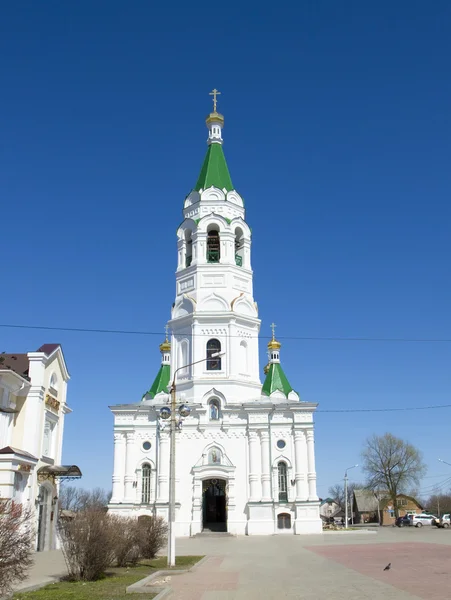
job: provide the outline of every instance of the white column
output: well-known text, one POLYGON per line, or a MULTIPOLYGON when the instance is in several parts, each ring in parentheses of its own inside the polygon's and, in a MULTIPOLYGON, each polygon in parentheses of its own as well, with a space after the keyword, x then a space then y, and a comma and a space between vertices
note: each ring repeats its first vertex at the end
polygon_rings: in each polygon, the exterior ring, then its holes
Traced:
POLYGON ((121 432, 114 433, 114 459, 112 483, 112 494, 111 503, 118 503, 124 501, 124 486, 125 464, 125 435, 121 432))
POLYGON ((257 431, 251 431, 248 432, 249 444, 249 459, 250 465, 249 465, 250 501, 253 502, 257 502, 261 500, 261 467, 260 444, 260 440, 257 431))
POLYGON ((261 447, 261 470, 262 474, 261 478, 262 484, 262 501, 271 501, 270 468, 270 459, 269 436, 269 432, 265 430, 260 431, 261 447))
POLYGON ((135 478, 135 436, 134 432, 128 432, 126 436, 126 458, 125 481, 125 503, 134 503, 136 495, 133 485, 135 478))
POLYGON ((308 466, 308 475, 309 501, 317 501, 318 499, 316 488, 316 471, 315 464, 314 441, 314 434, 313 429, 307 431, 307 444, 308 466))
POLYGON ((295 452, 295 470, 296 492, 296 501, 305 501, 308 499, 309 493, 307 482, 308 460, 306 438, 303 430, 297 430, 294 432, 295 452))
POLYGON ((169 433, 161 430, 160 435, 159 461, 158 472, 158 496, 157 500, 167 502, 169 498, 169 433))

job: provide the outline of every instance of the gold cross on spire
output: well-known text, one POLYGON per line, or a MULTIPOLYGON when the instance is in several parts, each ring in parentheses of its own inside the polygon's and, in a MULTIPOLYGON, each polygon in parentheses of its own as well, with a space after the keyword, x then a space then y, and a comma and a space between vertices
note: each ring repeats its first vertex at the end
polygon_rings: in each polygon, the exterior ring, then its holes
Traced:
POLYGON ((213 112, 217 112, 217 95, 218 95, 222 94, 215 88, 208 94, 212 96, 213 96, 213 112))
POLYGON ((168 339, 168 335, 169 327, 166 323, 165 330, 165 340, 167 343, 168 339))
POLYGON ((274 341, 275 337, 275 332, 276 324, 274 322, 271 324, 272 334, 272 338, 274 341))

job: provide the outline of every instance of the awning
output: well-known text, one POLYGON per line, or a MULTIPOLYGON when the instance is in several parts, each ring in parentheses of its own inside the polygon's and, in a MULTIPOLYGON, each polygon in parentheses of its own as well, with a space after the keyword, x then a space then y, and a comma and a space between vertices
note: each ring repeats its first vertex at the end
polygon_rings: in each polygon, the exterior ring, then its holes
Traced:
POLYGON ((38 470, 38 475, 44 478, 46 477, 52 477, 62 479, 71 480, 78 479, 82 477, 82 473, 78 466, 74 465, 64 465, 60 466, 52 465, 45 465, 38 470))

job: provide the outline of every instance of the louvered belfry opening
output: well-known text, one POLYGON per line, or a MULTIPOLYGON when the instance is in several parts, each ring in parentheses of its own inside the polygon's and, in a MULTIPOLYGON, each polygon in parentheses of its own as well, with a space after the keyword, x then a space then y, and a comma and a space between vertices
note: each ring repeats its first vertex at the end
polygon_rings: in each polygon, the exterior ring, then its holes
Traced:
POLYGON ((216 229, 208 232, 207 245, 207 262, 212 263, 218 263, 220 260, 220 242, 219 233, 216 229))

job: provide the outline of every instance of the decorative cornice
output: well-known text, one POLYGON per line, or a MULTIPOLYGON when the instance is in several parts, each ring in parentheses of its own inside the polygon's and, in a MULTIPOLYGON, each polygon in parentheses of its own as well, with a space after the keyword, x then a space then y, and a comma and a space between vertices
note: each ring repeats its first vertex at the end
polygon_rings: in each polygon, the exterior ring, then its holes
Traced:
POLYGON ((58 412, 60 407, 60 402, 55 398, 49 394, 46 394, 45 401, 46 406, 48 406, 58 412))

